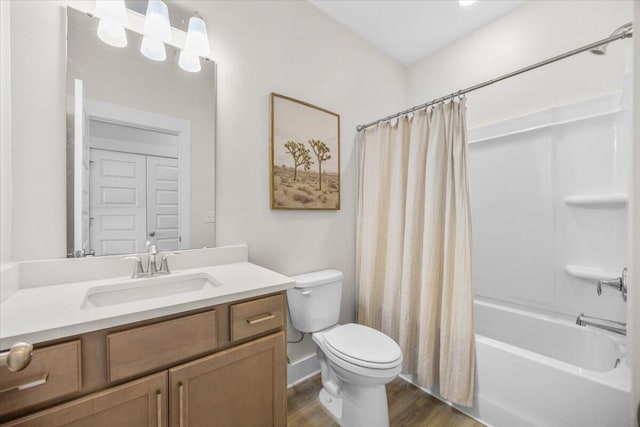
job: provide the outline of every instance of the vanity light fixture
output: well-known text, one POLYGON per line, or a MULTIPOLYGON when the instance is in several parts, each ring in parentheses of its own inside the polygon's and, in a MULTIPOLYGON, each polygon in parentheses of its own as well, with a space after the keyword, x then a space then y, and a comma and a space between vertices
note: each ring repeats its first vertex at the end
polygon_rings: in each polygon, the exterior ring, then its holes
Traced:
POLYGON ((127 13, 124 0, 96 0, 95 15, 99 20, 97 35, 102 41, 112 46, 121 48, 127 46, 127 39, 124 27, 127 23, 127 13))
POLYGON ((181 50, 179 57, 179 66, 184 70, 190 72, 199 72, 201 69, 200 56, 207 56, 210 52, 208 36, 206 24, 196 13, 196 16, 191 17, 189 21, 187 34, 185 48, 181 50))
POLYGON ((459 5, 462 6, 469 6, 475 3, 478 0, 459 0, 459 5))
MULTIPOLYGON (((165 43, 170 41, 172 37, 172 30, 170 22, 168 7, 162 0, 148 0, 146 12, 143 25, 140 52, 146 57, 154 61, 165 61, 167 57, 165 43)), ((126 4, 124 0, 96 0, 95 15, 99 20, 97 33, 100 39, 110 45, 117 47, 127 47, 127 40, 125 27, 128 23, 126 4)), ((185 45, 180 51, 178 63, 183 70, 194 73, 201 71, 200 57, 205 57, 209 55, 210 49, 206 23, 197 13, 189 19, 185 45)))
POLYGON ((163 61, 167 58, 164 43, 171 39, 171 28, 167 6, 162 0, 149 0, 145 17, 143 31, 143 40, 140 49, 141 53, 146 57, 155 61, 163 61))

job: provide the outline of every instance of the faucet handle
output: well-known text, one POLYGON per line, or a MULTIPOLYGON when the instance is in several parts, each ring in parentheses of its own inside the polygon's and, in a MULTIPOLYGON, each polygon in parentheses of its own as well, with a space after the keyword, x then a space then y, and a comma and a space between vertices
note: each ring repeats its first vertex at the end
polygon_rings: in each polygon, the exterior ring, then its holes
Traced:
POLYGON ((145 274, 144 269, 142 263, 142 259, 138 256, 127 256, 122 259, 125 260, 132 260, 136 261, 135 267, 131 277, 133 279, 140 277, 140 275, 145 274))
POLYGON ((596 288, 598 297, 602 294, 602 286, 608 286, 620 291, 622 295, 623 301, 627 302, 627 283, 628 269, 624 268, 622 272, 620 277, 614 279, 606 280, 598 280, 596 288))
POLYGON ((161 259, 160 272, 160 273, 169 274, 171 273, 168 263, 168 258, 171 256, 177 255, 180 253, 178 252, 169 252, 164 254, 163 255, 161 259))

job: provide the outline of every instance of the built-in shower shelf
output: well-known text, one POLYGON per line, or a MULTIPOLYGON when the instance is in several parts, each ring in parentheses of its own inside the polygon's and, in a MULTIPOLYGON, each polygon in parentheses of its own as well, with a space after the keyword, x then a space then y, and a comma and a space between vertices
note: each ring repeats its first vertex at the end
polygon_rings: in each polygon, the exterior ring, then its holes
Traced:
POLYGON ((599 268, 595 267, 581 266, 577 265, 565 265, 565 271, 572 276, 585 279, 601 280, 606 279, 612 279, 620 276, 620 272, 612 271, 599 268))
POLYGON ((574 195, 565 197, 565 201, 568 205, 585 206, 608 205, 625 205, 628 201, 628 194, 595 194, 593 195, 574 195))

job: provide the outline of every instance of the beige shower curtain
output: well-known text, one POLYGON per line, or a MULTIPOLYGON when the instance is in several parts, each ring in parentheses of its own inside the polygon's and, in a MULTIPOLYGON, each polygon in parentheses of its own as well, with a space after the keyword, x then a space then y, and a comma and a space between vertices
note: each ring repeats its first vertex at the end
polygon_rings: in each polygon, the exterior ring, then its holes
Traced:
POLYGON ((362 148, 359 189, 357 239, 358 321, 387 333, 399 343, 404 355, 403 371, 417 374, 417 382, 428 387, 439 384, 441 396, 462 405, 471 406, 473 402, 475 347, 473 316, 473 292, 471 280, 471 232, 467 160, 468 156, 464 99, 437 105, 427 111, 418 111, 410 118, 402 117, 392 124, 382 123, 361 133, 362 148))

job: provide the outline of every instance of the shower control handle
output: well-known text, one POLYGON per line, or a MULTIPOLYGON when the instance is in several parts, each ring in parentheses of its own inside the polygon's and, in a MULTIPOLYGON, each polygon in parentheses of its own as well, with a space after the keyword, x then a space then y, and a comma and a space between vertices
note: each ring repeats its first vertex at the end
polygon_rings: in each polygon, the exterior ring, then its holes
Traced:
POLYGON ((627 302, 627 279, 628 271, 625 267, 622 272, 621 277, 613 279, 607 280, 602 280, 598 281, 597 286, 597 293, 599 297, 602 293, 602 286, 608 286, 620 291, 622 295, 623 301, 627 302))

